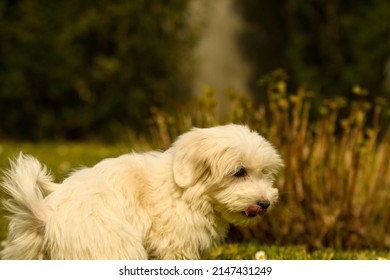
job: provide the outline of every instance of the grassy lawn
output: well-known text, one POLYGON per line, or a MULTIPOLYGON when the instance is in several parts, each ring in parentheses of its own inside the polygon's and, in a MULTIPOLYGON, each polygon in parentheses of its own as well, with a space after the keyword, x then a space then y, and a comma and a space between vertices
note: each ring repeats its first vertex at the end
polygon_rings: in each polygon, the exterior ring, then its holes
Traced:
POLYGON ((244 260, 259 259, 256 255, 264 256, 265 255, 267 259, 274 260, 371 260, 390 259, 390 252, 378 252, 374 250, 358 250, 356 251, 336 250, 329 248, 311 251, 309 251, 302 246, 266 246, 256 242, 252 242, 250 243, 233 243, 225 244, 215 249, 212 253, 211 257, 212 259, 227 260, 244 260))
MULTIPOLYGON (((102 159, 108 157, 114 157, 132 150, 146 150, 148 145, 140 146, 133 146, 130 143, 110 146, 96 143, 22 143, 4 142, 0 144, 0 169, 8 167, 8 159, 16 155, 21 151, 25 153, 31 154, 47 165, 53 173, 58 181, 61 181, 66 174, 73 169, 82 166, 90 166, 102 159)), ((212 253, 211 259, 255 259, 256 253, 262 250, 267 258, 276 260, 285 259, 301 260, 318 259, 322 260, 335 259, 390 259, 390 252, 364 251, 342 251, 329 249, 325 249, 314 251, 308 251, 304 247, 292 246, 265 246, 256 242, 239 244, 237 243, 226 244, 215 249, 212 253)), ((6 214, 0 210, 0 240, 5 239, 7 232, 7 221, 4 216, 6 214)))

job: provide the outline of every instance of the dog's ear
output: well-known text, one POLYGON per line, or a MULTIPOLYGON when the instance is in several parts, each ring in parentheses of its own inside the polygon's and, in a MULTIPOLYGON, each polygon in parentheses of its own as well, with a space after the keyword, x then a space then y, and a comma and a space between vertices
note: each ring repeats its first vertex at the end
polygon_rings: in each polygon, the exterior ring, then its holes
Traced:
POLYGON ((192 185, 199 180, 202 176, 202 174, 206 173, 208 169, 206 161, 201 159, 208 155, 204 155, 205 146, 204 135, 200 133, 201 129, 195 128, 179 137, 179 139, 172 145, 173 160, 172 164, 174 181, 181 187, 188 187, 192 185))
POLYGON ((182 151, 177 151, 174 153, 173 162, 173 174, 174 180, 178 186, 183 187, 187 187, 191 185, 195 182, 194 173, 193 169, 195 169, 192 163, 191 164, 191 159, 182 151))

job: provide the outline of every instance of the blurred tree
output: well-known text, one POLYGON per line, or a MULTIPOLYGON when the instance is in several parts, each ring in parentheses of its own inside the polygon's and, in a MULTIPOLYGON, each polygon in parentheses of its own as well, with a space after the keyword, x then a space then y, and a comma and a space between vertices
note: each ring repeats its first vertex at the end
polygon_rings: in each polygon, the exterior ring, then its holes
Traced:
POLYGON ((187 23, 187 0, 170 0, 162 2, 149 0, 141 1, 108 0, 90 1, 13 0, 0 2, 0 108, 2 119, 0 126, 0 137, 33 138, 78 138, 95 135, 116 139, 115 133, 126 127, 139 131, 144 128, 150 115, 150 106, 166 109, 176 100, 185 98, 189 76, 185 70, 184 56, 191 47, 193 39, 187 23))
POLYGON ((278 68, 285 68, 290 76, 292 85, 296 85, 306 82, 313 89, 323 95, 341 95, 352 97, 351 89, 354 85, 359 84, 368 89, 369 98, 382 95, 389 95, 389 89, 384 89, 385 65, 390 61, 390 22, 388 18, 390 14, 390 2, 377 0, 360 0, 356 1, 348 0, 283 0, 279 1, 265 0, 261 1, 253 0, 241 1, 237 0, 235 4, 247 22, 247 26, 244 32, 239 36, 243 51, 255 70, 255 75, 251 80, 254 87, 259 76, 278 68))

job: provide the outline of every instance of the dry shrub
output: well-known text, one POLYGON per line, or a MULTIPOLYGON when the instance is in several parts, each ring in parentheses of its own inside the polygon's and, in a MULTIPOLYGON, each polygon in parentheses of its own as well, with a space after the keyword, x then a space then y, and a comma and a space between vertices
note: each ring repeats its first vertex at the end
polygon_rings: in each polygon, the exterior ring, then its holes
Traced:
MULTIPOLYGON (((228 93, 231 106, 229 113, 223 118, 218 118, 216 114, 217 102, 213 96, 213 89, 207 88, 204 96, 194 99, 190 105, 183 107, 172 115, 154 110, 154 119, 151 129, 157 146, 166 147, 181 133, 193 126, 204 127, 231 122, 247 124, 253 129, 258 131, 272 142, 281 153, 286 165, 277 183, 280 193, 280 201, 270 214, 265 216, 258 226, 250 229, 233 229, 232 239, 258 239, 266 243, 289 244, 302 244, 314 248, 329 246, 340 248, 390 248, 390 136, 387 123, 381 120, 385 103, 382 99, 370 104, 359 97, 353 101, 337 98, 325 100, 318 104, 315 94, 302 87, 294 93, 287 93, 287 76, 283 71, 279 70, 260 80, 263 86, 267 87, 268 104, 255 107, 249 99, 233 91, 228 93)), ((364 95, 364 89, 355 86, 354 91, 356 95, 364 95)))

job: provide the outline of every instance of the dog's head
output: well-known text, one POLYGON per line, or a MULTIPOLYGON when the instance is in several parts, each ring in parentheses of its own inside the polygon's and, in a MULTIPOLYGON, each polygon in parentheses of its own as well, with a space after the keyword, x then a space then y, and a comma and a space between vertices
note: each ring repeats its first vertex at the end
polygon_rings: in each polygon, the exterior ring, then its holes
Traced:
POLYGON ((279 169, 283 164, 281 158, 273 146, 261 136, 255 132, 251 131, 245 126, 231 124, 203 129, 195 128, 179 137, 172 147, 173 159, 173 174, 176 184, 182 188, 191 189, 191 194, 200 194, 212 204, 215 211, 219 212, 226 221, 238 225, 244 225, 256 220, 254 218, 265 214, 267 210, 273 206, 278 197, 278 190, 273 187, 274 178, 279 169))

